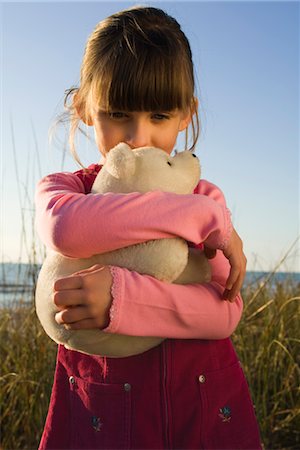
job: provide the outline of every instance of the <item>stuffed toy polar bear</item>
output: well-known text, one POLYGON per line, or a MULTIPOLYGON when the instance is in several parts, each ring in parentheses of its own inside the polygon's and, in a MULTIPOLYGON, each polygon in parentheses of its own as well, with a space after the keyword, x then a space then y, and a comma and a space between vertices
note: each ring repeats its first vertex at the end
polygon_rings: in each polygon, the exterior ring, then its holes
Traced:
MULTIPOLYGON (((57 324, 54 317, 58 310, 53 301, 53 287, 55 280, 85 269, 97 264, 118 266, 153 276, 163 281, 184 284, 209 282, 211 276, 209 264, 203 252, 195 249, 189 249, 187 244, 182 238, 172 238, 154 240, 84 259, 69 258, 55 252, 49 252, 40 272, 38 279, 36 293, 36 310, 40 321, 46 332, 55 342, 63 344, 66 348, 75 350, 85 353, 113 357, 125 357, 141 353, 161 343, 164 339, 156 337, 137 337, 105 333, 98 329, 84 330, 68 330, 62 325, 57 324)), ((145 147, 133 150, 126 144, 120 143, 108 153, 105 163, 96 178, 91 193, 102 193, 111 192, 120 193, 139 192, 143 193, 153 190, 158 190, 180 194, 192 193, 200 178, 200 166, 198 158, 189 151, 179 152, 173 158, 161 149, 150 147, 145 147)))

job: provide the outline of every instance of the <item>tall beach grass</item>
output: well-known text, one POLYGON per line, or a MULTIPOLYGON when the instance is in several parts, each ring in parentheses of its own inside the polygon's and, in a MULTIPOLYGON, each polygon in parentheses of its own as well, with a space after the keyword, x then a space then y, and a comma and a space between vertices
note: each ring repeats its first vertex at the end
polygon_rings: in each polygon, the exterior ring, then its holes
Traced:
POLYGON ((266 279, 249 286, 243 290, 243 297, 245 306, 243 316, 238 328, 232 338, 241 361, 250 387, 260 427, 264 445, 266 449, 300 449, 300 296, 300 286, 296 281, 288 278, 281 282, 275 282, 275 272, 266 279))
MULTIPOLYGON (((233 337, 234 342, 249 383, 256 410, 265 449, 295 450, 300 448, 300 341, 299 337, 300 307, 299 284, 293 280, 286 280, 282 282, 275 282, 275 273, 269 275, 268 279, 258 281, 244 289, 243 295, 245 306, 243 318, 233 337)), ((1 368, 1 410, 2 446, 3 450, 22 449, 36 449, 43 429, 53 380, 56 352, 56 345, 46 336, 37 319, 32 301, 31 303, 17 302, 1 307, 0 314, 1 368)))
POLYGON ((9 306, 1 307, 0 316, 1 373, 0 381, 1 427, 1 444, 3 450, 24 449, 36 449, 41 435, 51 391, 55 364, 56 344, 46 336, 37 319, 33 304, 19 302, 9 306))

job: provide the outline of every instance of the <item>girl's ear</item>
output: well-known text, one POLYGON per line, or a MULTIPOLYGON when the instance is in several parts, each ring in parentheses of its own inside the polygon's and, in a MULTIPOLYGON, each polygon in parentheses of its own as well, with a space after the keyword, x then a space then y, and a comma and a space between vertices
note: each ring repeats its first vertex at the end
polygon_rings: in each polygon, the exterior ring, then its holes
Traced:
POLYGON ((182 131, 186 129, 189 125, 192 119, 193 114, 194 115, 198 108, 198 99, 195 97, 194 97, 191 103, 191 105, 189 109, 184 112, 179 126, 179 131, 182 131))
POLYGON ((77 91, 73 96, 73 107, 75 108, 77 115, 86 125, 91 126, 93 125, 93 121, 91 116, 86 114, 85 108, 82 101, 80 101, 79 96, 77 91))

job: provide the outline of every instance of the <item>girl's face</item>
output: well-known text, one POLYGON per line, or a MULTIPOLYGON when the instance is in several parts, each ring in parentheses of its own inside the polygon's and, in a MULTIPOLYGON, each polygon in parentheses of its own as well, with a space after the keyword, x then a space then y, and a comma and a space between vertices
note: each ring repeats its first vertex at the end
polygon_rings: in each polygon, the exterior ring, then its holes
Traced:
POLYGON ((186 129, 191 120, 191 113, 178 110, 168 111, 146 112, 110 111, 108 112, 100 109, 94 109, 91 115, 91 119, 88 125, 94 125, 95 138, 98 148, 104 159, 109 150, 121 142, 125 142, 133 149, 140 147, 149 146, 159 147, 169 154, 171 153, 175 145, 178 133, 186 129))

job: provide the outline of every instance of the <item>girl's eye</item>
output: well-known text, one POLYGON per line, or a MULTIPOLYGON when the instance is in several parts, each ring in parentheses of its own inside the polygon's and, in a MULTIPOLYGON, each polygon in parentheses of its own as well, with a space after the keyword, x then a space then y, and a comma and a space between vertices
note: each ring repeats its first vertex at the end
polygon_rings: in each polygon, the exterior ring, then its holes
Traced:
POLYGON ((121 112, 109 112, 108 114, 111 119, 123 119, 127 117, 127 115, 125 113, 121 112))
POLYGON ((169 115, 165 114, 157 113, 152 115, 153 119, 160 121, 167 120, 169 119, 169 115))

